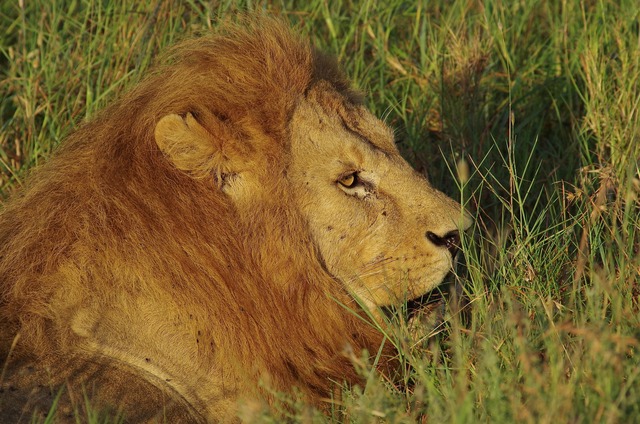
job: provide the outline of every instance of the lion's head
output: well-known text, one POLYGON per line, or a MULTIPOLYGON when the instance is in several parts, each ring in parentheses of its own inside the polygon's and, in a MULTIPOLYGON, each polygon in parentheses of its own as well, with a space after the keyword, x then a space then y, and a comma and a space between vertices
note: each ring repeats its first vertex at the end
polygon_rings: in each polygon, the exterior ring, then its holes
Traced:
POLYGON ((328 395, 332 380, 359 381, 344 353, 345 347, 377 353, 384 344, 382 364, 392 360, 393 352, 380 334, 363 321, 361 305, 372 310, 420 296, 438 286, 449 271, 459 242, 458 231, 469 224, 458 204, 433 188, 402 159, 393 141, 393 131, 367 111, 331 59, 321 55, 276 21, 260 19, 240 25, 229 25, 212 36, 183 42, 172 49, 164 63, 134 90, 72 135, 56 155, 31 176, 25 191, 8 205, 0 219, 0 315, 10 323, 2 335, 9 341, 19 332, 18 355, 35 357, 59 381, 98 381, 107 402, 131 402, 134 415, 143 419, 155 410, 159 397, 130 393, 115 380, 137 379, 166 392, 193 417, 210 420, 231 415, 239 398, 258 396, 254 382, 261 378, 280 391, 297 386, 312 403, 328 395))
POLYGON ((174 166, 191 174, 215 179, 221 189, 242 213, 249 213, 259 204, 290 199, 303 220, 319 253, 319 259, 328 272, 371 308, 394 304, 422 295, 440 284, 450 269, 459 241, 459 230, 470 225, 460 205, 435 189, 402 158, 394 142, 392 130, 368 111, 355 96, 321 74, 325 69, 313 69, 321 75, 313 75, 285 112, 288 119, 285 139, 271 140, 261 136, 250 141, 232 137, 231 132, 243 129, 226 127, 223 120, 208 111, 195 115, 188 111, 164 116, 155 128, 155 140, 174 166), (286 197, 273 196, 283 191, 287 192, 286 197))

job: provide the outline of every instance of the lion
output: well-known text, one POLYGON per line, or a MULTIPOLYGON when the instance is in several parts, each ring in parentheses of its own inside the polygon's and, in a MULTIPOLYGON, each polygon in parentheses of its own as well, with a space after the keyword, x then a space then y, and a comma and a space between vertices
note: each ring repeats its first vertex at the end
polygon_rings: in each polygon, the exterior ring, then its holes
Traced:
MULTIPOLYGON (((132 423, 164 418, 169 422, 236 422, 243 406, 256 401, 268 406, 274 402, 273 392, 288 392, 321 409, 332 395, 335 382, 362 383, 349 355, 377 354, 380 371, 393 373, 395 350, 373 323, 380 321, 379 308, 416 298, 436 288, 450 271, 462 232, 470 222, 459 204, 435 189, 400 156, 391 129, 365 109, 362 96, 351 87, 334 58, 322 54, 277 19, 257 18, 224 25, 212 34, 178 43, 139 85, 69 136, 51 158, 31 173, 23 189, 7 203, 0 217, 0 306, 2 349, 7 378, 18 392, 33 387, 65 387, 65 396, 76 399, 88 391, 93 401, 123 413, 132 423)), ((24 402, 2 402, 0 408, 26 410, 37 404, 42 389, 24 402)))

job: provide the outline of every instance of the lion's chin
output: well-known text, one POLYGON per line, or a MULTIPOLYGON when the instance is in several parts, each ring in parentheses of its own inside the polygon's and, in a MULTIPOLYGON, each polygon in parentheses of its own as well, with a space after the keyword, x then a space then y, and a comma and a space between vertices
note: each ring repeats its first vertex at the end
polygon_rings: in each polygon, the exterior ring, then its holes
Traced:
POLYGON ((382 308, 387 316, 391 317, 394 312, 402 314, 406 320, 410 320, 418 314, 429 313, 437 308, 445 302, 450 296, 454 288, 451 279, 452 274, 448 273, 440 284, 436 286, 432 289, 416 297, 407 300, 400 305, 386 306, 382 308))
POLYGON ((449 294, 449 284, 443 283, 432 290, 406 302, 403 309, 407 319, 411 319, 417 314, 425 310, 430 310, 434 308, 445 301, 449 294))

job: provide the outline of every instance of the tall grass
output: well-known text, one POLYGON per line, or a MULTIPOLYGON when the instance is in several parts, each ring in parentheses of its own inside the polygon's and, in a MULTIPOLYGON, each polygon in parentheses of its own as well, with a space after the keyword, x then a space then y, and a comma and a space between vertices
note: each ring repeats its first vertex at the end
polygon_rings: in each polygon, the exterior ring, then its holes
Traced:
MULTIPOLYGON (((21 185, 26 170, 46 158, 67 133, 137 81, 160 49, 178 39, 206 31, 220 20, 245 10, 260 10, 284 16, 323 49, 338 55, 350 75, 367 95, 370 108, 396 129, 396 137, 404 155, 440 189, 461 200, 474 215, 477 223, 464 241, 465 264, 456 277, 463 290, 463 299, 445 313, 444 322, 421 338, 412 338, 403 324, 391 336, 407 366, 403 384, 386 383, 378 379, 366 359, 356 361, 369 379, 365 388, 345 388, 339 405, 328 417, 297 403, 285 412, 296 422, 633 422, 640 417, 639 339, 640 243, 640 3, 634 0, 577 2, 536 0, 332 1, 158 1, 147 4, 93 0, 54 2, 39 0, 0 3, 0 183, 4 197, 21 185)), ((267 412, 250 412, 254 421, 277 422, 267 412)))

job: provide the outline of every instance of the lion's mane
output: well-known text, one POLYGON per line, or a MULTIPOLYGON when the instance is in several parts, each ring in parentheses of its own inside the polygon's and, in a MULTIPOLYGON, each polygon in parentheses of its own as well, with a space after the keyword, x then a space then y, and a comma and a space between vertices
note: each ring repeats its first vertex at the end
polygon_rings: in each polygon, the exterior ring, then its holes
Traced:
MULTIPOLYGON (((102 322, 87 318, 77 311, 97 311, 111 322, 125 326, 132 314, 143 315, 149 302, 169 305, 166 319, 151 311, 141 332, 160 336, 172 325, 181 328, 191 342, 176 339, 176 349, 189 353, 200 367, 214 367, 223 359, 226 372, 251 379, 267 378, 270 387, 283 391, 297 386, 308 400, 316 403, 330 395, 331 381, 358 382, 359 378, 344 350, 377 352, 383 344, 381 334, 363 319, 364 314, 337 279, 326 272, 305 222, 293 206, 286 185, 280 184, 288 162, 288 123, 297 100, 316 82, 325 81, 352 104, 360 101, 332 60, 323 56, 276 21, 263 19, 228 25, 214 35, 182 42, 170 51, 164 62, 131 92, 70 135, 47 163, 32 172, 23 190, 7 204, 0 218, 0 310, 5 352, 18 333, 21 337, 13 355, 29 352, 46 362, 75 357, 102 322), (222 130, 245 143, 243 148, 268 156, 273 181, 264 181, 264 192, 250 208, 239 208, 218 188, 228 176, 179 170, 165 158, 154 140, 154 126, 164 115, 190 113, 199 117, 214 116, 222 130)), ((129 355, 144 355, 137 343, 131 343, 129 355)))

